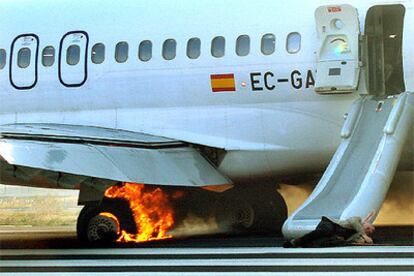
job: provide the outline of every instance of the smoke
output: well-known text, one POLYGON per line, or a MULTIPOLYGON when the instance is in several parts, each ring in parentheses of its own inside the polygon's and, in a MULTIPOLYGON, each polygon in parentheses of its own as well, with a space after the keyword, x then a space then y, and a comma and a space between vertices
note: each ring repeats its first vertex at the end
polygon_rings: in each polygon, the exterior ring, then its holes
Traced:
POLYGON ((190 212, 184 220, 183 220, 173 229, 169 231, 169 234, 176 238, 183 238, 196 235, 208 235, 215 234, 224 233, 228 231, 228 229, 224 229, 219 226, 214 216, 202 217, 196 215, 190 212))
MULTIPOLYGON (((385 202, 375 222, 376 225, 414 225, 414 172, 398 172, 395 177, 389 191, 385 202)), ((173 236, 179 238, 183 238, 196 235, 207 235, 225 233, 230 231, 229 226, 219 226, 214 215, 189 213, 186 217, 177 224, 169 233, 173 236)), ((294 185, 281 184, 279 190, 288 205, 289 216, 306 200, 313 190, 318 180, 314 180, 305 179, 304 184, 294 185)))
MULTIPOLYGON (((414 225, 414 172, 398 172, 396 175, 388 193, 385 201, 375 221, 375 225, 414 225)), ((288 206, 289 215, 293 213, 308 197, 311 193, 316 183, 311 184, 307 183, 308 184, 296 185, 280 185, 280 191, 288 206)))
POLYGON ((315 185, 316 184, 312 184, 306 183, 308 184, 294 185, 290 185, 282 184, 280 185, 280 189, 279 191, 285 200, 288 207, 288 214, 291 215, 308 197, 311 193, 315 185))
POLYGON ((388 193, 386 200, 375 222, 376 224, 385 225, 414 225, 414 172, 398 172, 396 175, 388 193))

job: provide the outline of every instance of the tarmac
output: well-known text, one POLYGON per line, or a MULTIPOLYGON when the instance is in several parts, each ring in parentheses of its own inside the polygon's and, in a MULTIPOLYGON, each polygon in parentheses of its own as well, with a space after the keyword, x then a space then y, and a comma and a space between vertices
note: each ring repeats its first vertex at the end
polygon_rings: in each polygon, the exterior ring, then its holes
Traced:
POLYGON ((366 246, 308 249, 286 249, 282 247, 283 238, 275 236, 251 235, 247 236, 223 235, 202 236, 184 239, 175 239, 136 244, 112 244, 98 248, 88 248, 77 241, 73 227, 44 228, 28 227, 24 228, 4 227, 0 228, 0 273, 13 275, 30 272, 30 275, 40 275, 47 273, 58 275, 97 275, 110 273, 112 275, 127 275, 139 273, 141 275, 193 275, 208 274, 221 275, 252 274, 256 275, 267 274, 284 275, 288 274, 301 275, 339 275, 351 273, 355 275, 390 275, 414 275, 414 226, 403 227, 379 227, 374 237, 377 246, 366 246))

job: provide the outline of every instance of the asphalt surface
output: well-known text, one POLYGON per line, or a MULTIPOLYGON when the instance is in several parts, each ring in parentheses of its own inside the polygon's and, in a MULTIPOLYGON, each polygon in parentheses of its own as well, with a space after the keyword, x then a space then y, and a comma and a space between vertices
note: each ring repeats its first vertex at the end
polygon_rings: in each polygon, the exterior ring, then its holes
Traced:
POLYGON ((254 275, 272 273, 283 275, 290 273, 308 275, 312 273, 330 275, 353 272, 355 275, 380 274, 414 275, 414 227, 378 227, 374 239, 378 243, 374 246, 365 246, 311 249, 282 249, 283 238, 275 236, 253 235, 246 236, 228 235, 202 236, 178 240, 174 239, 136 244, 112 244, 97 248, 88 248, 78 242, 73 229, 29 228, 0 228, 0 273, 11 274, 30 272, 34 275, 41 275, 45 273, 75 275, 108 273, 122 275, 138 273, 148 275, 198 275, 203 272, 208 274, 221 275, 250 274, 254 275))
MULTIPOLYGON (((73 227, 59 228, 33 228, 29 227, 25 228, 4 227, 0 229, 0 249, 65 249, 88 248, 77 240, 73 227)), ((121 244, 117 243, 105 245, 104 247, 111 248, 160 248, 177 247, 181 248, 190 247, 204 248, 225 247, 282 247, 284 240, 282 236, 262 235, 245 235, 226 234, 222 235, 210 235, 194 237, 183 239, 173 239, 149 242, 136 244, 136 243, 121 244)), ((376 244, 381 245, 406 246, 414 246, 414 226, 393 226, 391 227, 377 227, 376 231, 373 237, 376 244)))

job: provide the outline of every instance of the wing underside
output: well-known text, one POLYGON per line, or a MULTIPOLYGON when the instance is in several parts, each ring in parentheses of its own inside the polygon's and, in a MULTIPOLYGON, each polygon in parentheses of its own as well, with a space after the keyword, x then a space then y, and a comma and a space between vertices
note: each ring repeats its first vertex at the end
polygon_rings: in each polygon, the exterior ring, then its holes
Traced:
POLYGON ((158 185, 200 187, 207 186, 231 184, 230 180, 219 172, 213 165, 194 148, 187 144, 165 138, 127 131, 94 127, 66 125, 36 124, 17 124, 17 125, 0 126, 0 158, 4 167, 1 172, 1 178, 11 179, 19 174, 27 175, 34 174, 31 178, 39 181, 39 173, 44 180, 46 175, 53 175, 52 179, 56 182, 62 181, 60 185, 69 188, 78 185, 83 181, 104 180, 119 182, 128 182, 158 185))

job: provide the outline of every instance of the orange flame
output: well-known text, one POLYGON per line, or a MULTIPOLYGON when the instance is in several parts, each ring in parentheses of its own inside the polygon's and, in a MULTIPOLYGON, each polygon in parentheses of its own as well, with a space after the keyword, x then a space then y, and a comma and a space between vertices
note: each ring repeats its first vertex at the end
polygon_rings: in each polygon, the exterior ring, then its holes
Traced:
POLYGON ((167 239, 173 237, 167 233, 169 232, 174 224, 174 212, 167 194, 160 188, 149 188, 142 184, 124 183, 123 185, 110 187, 105 193, 105 196, 109 198, 119 198, 127 200, 133 214, 138 233, 128 233, 124 230, 121 231, 121 234, 117 242, 141 242, 154 240, 167 239))

